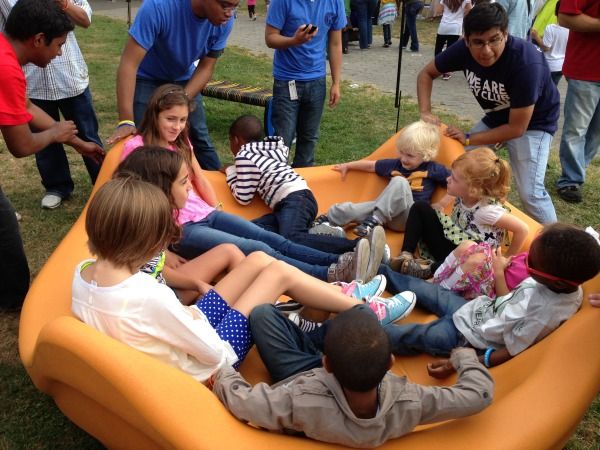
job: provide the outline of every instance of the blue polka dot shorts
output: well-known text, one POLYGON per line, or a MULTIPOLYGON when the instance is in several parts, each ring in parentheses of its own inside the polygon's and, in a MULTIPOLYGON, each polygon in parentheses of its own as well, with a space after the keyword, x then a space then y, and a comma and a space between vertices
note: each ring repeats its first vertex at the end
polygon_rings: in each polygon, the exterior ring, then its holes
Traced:
POLYGON ((247 318, 237 310, 231 308, 216 291, 211 290, 200 298, 196 305, 205 315, 211 325, 216 331, 220 338, 230 344, 238 357, 238 361, 234 366, 235 369, 239 366, 246 356, 253 344, 252 336, 247 318))

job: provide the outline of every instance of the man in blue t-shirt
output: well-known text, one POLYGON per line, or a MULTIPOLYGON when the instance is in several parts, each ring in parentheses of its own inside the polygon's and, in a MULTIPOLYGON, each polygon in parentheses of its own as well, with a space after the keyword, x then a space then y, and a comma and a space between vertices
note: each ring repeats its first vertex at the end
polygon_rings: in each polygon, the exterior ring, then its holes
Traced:
POLYGON ((145 0, 137 14, 135 21, 129 32, 130 36, 124 48, 117 74, 117 95, 119 118, 117 129, 107 143, 112 143, 136 132, 135 125, 140 123, 151 95, 158 86, 167 83, 174 83, 184 86, 188 96, 195 98, 196 108, 189 116, 190 136, 196 156, 202 168, 209 170, 219 170, 221 163, 208 134, 202 99, 200 93, 212 75, 218 57, 222 54, 233 25, 234 16, 239 0, 145 0))
POLYGON ((507 13, 498 3, 483 3, 475 6, 465 18, 463 24, 465 37, 440 54, 419 73, 417 80, 418 101, 422 119, 436 123, 440 120, 431 114, 431 92, 434 79, 445 73, 462 70, 473 94, 486 114, 467 134, 452 126, 445 133, 467 146, 496 145, 504 143, 508 149, 510 162, 518 191, 526 212, 541 223, 556 222, 556 213, 551 199, 545 188, 544 181, 551 141, 557 127, 560 100, 558 91, 551 79, 549 68, 540 49, 521 39, 507 35, 507 13))
POLYGON ((341 30, 347 25, 343 0, 324 0, 314 1, 292 0, 273 0, 270 5, 267 20, 265 39, 268 47, 275 49, 273 65, 274 84, 273 89, 272 120, 276 135, 283 136, 285 144, 289 147, 296 135, 296 149, 292 167, 314 166, 314 150, 319 134, 320 123, 326 92, 326 46, 327 44, 332 80, 329 102, 330 107, 336 106, 340 99, 340 86, 342 55, 341 30))

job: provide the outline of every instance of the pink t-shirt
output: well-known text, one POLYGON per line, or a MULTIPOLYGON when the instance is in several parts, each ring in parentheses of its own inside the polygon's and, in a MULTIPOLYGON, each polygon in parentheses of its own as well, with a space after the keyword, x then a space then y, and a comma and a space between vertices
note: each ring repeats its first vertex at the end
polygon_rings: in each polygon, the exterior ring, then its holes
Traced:
MULTIPOLYGON (((180 209, 176 219, 180 226, 190 222, 197 222, 203 219, 216 209, 209 205, 192 189, 189 193, 188 199, 184 207, 180 209)), ((136 135, 125 142, 121 156, 121 160, 125 159, 132 152, 139 147, 144 145, 142 135, 136 135)), ((167 150, 175 151, 175 147, 169 146, 167 150)))

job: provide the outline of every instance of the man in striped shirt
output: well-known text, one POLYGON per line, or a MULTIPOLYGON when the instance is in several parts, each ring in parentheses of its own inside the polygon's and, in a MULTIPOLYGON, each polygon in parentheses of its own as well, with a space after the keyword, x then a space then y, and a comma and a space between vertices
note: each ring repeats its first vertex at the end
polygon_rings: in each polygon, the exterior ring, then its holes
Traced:
POLYGON ((252 222, 270 231, 275 232, 295 242, 327 252, 342 254, 353 250, 357 241, 335 236, 309 234, 308 231, 318 212, 317 202, 306 182, 288 163, 289 148, 284 144, 283 138, 276 136, 264 137, 262 125, 257 116, 245 115, 238 118, 229 129, 230 147, 235 159, 234 164, 226 168, 227 182, 235 199, 242 205, 248 205, 257 194, 273 212, 258 218, 252 222))

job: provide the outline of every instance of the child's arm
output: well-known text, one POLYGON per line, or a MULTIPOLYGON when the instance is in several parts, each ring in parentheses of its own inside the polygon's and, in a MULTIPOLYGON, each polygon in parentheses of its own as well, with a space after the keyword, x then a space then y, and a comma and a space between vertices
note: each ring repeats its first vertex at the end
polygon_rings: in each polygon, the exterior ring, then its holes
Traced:
POLYGON ((368 172, 375 172, 375 167, 376 161, 368 160, 359 160, 346 163, 338 164, 334 165, 333 170, 340 172, 342 180, 345 179, 348 171, 353 170, 368 172))
MULTIPOLYGON (((456 371, 455 367, 452 362, 452 359, 439 359, 427 365, 428 374, 433 378, 442 379, 446 378, 456 371)), ((512 357, 506 348, 502 348, 492 352, 489 358, 489 366, 492 367, 502 364, 512 358, 512 357)), ((482 365, 484 363, 485 355, 482 355, 477 358, 482 365)))
POLYGON ((519 252, 528 235, 529 231, 528 225, 520 219, 509 213, 505 213, 496 221, 495 226, 499 227, 511 232, 513 233, 511 244, 506 253, 507 256, 513 256, 519 252))
POLYGON ((508 294, 510 291, 507 285, 505 275, 505 271, 511 260, 510 258, 507 258, 502 255, 502 251, 499 246, 494 253, 492 257, 492 263, 494 275, 495 285, 495 290, 496 296, 502 296, 508 294))
MULTIPOLYGON (((494 392, 494 381, 489 372, 478 360, 474 350, 470 348, 458 348, 453 350, 449 360, 443 360, 451 369, 451 373, 458 371, 458 379, 455 385, 442 387, 434 386, 415 386, 422 402, 421 423, 429 423, 461 417, 477 413, 491 404, 494 392)), ((435 363, 427 365, 431 375, 430 367, 435 363)))
POLYGON ((224 367, 215 376, 213 391, 230 412, 239 419, 270 430, 293 429, 292 387, 293 381, 277 387, 272 387, 262 382, 252 386, 237 372, 232 367, 224 367))
POLYGON ((247 158, 242 159, 243 164, 238 165, 239 160, 237 156, 233 165, 229 166, 226 170, 226 181, 235 200, 242 205, 248 205, 254 197, 259 184, 261 172, 252 161, 247 158))
POLYGON ((192 183, 195 189, 197 194, 209 205, 215 207, 218 203, 217 196, 211 184, 203 174, 203 172, 194 154, 192 154, 192 170, 193 174, 192 183))

